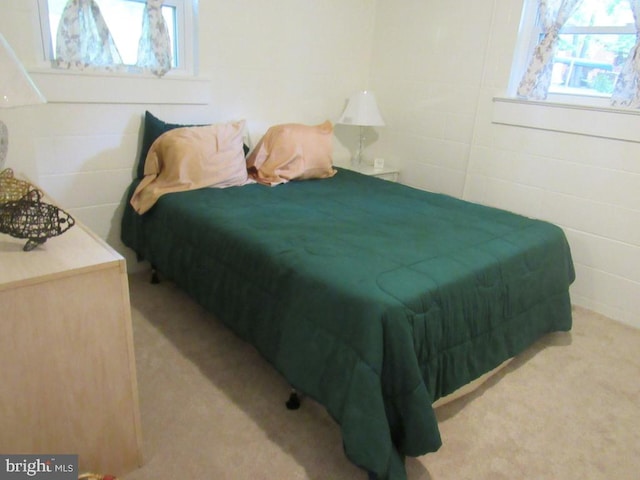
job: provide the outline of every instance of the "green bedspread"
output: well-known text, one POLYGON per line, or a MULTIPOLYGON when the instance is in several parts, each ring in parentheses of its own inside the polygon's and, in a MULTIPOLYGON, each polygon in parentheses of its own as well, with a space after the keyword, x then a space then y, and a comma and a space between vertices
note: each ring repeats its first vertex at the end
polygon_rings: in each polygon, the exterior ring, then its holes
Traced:
POLYGON ((545 333, 571 329, 569 286, 575 275, 568 245, 561 228, 548 223, 340 169, 334 178, 267 187, 259 184, 223 189, 206 189, 166 195, 147 213, 140 217, 127 207, 122 224, 123 241, 260 351, 295 388, 321 402, 340 425, 345 452, 350 460, 382 479, 405 479, 404 458, 438 450, 441 441, 432 403, 525 349, 545 333))

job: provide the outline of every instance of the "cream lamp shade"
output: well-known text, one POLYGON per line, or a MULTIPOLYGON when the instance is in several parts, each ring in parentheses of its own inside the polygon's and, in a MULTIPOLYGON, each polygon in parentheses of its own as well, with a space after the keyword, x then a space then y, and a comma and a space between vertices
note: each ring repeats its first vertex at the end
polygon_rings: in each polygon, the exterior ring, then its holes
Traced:
MULTIPOLYGON (((0 32, 0 108, 10 108, 45 103, 46 101, 44 97, 35 85, 23 66, 2 34, 0 32)), ((0 170, 3 168, 8 147, 8 134, 6 125, 0 120, 0 170)))
POLYGON ((374 93, 366 90, 357 92, 350 96, 348 100, 345 108, 337 123, 342 124, 360 126, 384 126, 385 124, 378 107, 374 93))
POLYGON ((370 91, 364 90, 355 93, 349 97, 345 109, 336 123, 340 124, 360 126, 358 149, 352 160, 353 166, 359 166, 362 162, 363 158, 364 138, 364 127, 380 126, 384 126, 385 123, 379 110, 374 93, 370 91))

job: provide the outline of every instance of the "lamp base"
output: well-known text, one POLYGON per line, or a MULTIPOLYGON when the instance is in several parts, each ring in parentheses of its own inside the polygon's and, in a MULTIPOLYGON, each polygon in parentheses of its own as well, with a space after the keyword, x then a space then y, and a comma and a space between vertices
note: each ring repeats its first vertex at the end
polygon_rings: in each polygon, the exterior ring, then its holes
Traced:
POLYGON ((363 161, 364 139, 365 141, 364 132, 364 127, 360 125, 359 129, 358 148, 355 155, 351 160, 351 167, 359 167, 362 165, 363 161))

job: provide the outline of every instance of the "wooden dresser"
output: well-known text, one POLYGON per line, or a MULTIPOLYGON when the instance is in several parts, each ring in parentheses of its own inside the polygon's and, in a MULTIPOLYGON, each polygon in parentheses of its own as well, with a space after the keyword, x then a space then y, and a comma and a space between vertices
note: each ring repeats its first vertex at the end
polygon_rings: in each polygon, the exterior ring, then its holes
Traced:
POLYGON ((26 241, 0 234, 0 452, 7 454, 79 454, 79 472, 90 471, 105 474, 121 475, 138 467, 142 463, 140 422, 128 283, 125 260, 100 239, 78 222, 73 228, 29 252, 21 251, 26 241))

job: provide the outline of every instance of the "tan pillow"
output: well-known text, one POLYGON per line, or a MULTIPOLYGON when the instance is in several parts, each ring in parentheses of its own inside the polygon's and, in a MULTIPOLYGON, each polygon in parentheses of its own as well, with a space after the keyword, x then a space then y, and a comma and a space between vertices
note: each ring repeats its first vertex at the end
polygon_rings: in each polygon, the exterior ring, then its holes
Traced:
POLYGON ((224 187, 244 185, 249 181, 243 147, 244 120, 232 123, 203 126, 177 128, 166 132, 156 139, 149 150, 145 161, 144 177, 132 196, 131 204, 138 213, 143 213, 153 206, 159 197, 167 193, 191 190, 206 187, 224 187))
POLYGON ((268 130, 247 158, 247 166, 250 176, 260 183, 275 185, 295 180, 332 177, 337 172, 332 166, 332 154, 333 126, 327 121, 314 127, 300 124, 285 124, 273 126, 268 130))

